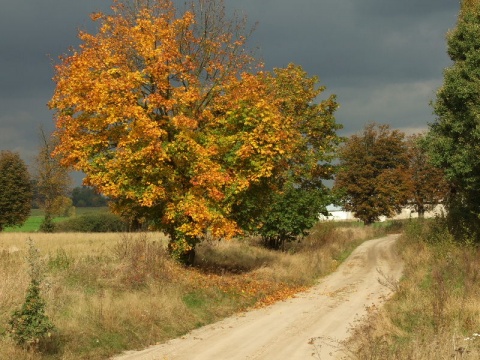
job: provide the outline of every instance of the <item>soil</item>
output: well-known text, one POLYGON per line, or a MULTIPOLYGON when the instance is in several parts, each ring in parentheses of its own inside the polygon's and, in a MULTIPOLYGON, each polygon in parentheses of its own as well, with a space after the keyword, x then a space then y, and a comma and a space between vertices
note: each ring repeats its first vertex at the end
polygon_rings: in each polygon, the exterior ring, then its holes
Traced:
POLYGON ((395 251, 394 245, 398 235, 392 235, 368 241, 359 246, 335 272, 319 281, 319 283, 306 292, 298 294, 294 298, 279 302, 267 307, 239 314, 216 323, 197 329, 182 337, 141 351, 131 351, 115 358, 115 360, 218 360, 249 359, 276 360, 335 359, 341 357, 341 341, 347 339, 350 331, 372 306, 379 307, 392 293, 391 287, 384 284, 394 284, 401 276, 403 265, 395 251))

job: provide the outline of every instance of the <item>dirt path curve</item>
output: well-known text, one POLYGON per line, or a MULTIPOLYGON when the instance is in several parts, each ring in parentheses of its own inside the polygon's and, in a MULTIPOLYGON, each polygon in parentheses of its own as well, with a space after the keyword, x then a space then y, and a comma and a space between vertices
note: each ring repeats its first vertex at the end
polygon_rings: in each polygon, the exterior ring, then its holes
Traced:
POLYGON ((245 359, 278 360, 333 359, 338 356, 331 340, 324 342, 328 339, 341 340, 348 338, 348 331, 359 317, 366 314, 366 306, 379 306, 390 292, 386 286, 380 284, 378 280, 384 276, 393 279, 399 279, 402 271, 402 263, 395 255, 393 246, 398 235, 391 235, 386 237, 368 241, 359 246, 343 264, 332 274, 324 278, 315 286, 305 293, 298 294, 295 298, 280 302, 268 307, 247 312, 195 330, 181 338, 137 352, 128 352, 114 359, 119 360, 222 360, 245 359))

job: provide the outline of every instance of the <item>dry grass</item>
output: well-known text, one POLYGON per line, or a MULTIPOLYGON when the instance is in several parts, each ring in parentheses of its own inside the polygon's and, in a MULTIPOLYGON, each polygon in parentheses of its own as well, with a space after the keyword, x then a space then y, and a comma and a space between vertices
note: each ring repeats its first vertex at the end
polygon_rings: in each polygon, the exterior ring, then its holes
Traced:
POLYGON ((0 233, 0 336, 0 359, 103 359, 128 349, 137 349, 181 335, 194 328, 217 320, 253 306, 261 306, 288 297, 314 283, 315 279, 332 271, 360 242, 377 234, 378 230, 359 228, 338 231, 333 224, 323 224, 316 227, 310 236, 301 242, 289 244, 285 252, 277 252, 261 248, 254 239, 242 239, 226 242, 205 242, 198 247, 196 265, 192 268, 184 268, 171 261, 165 250, 166 238, 158 233, 126 234, 34 234, 0 233), (48 353, 34 353, 19 349, 6 334, 11 313, 23 303, 29 280, 25 258, 27 247, 26 237, 31 238, 41 253, 45 278, 42 285, 42 295, 47 305, 47 314, 58 329, 48 353))
POLYGON ((398 285, 398 291, 383 309, 370 309, 370 317, 354 329, 352 338, 344 345, 349 359, 480 359, 480 281, 480 264, 478 260, 480 253, 479 248, 469 244, 462 244, 452 239, 439 222, 413 223, 399 244, 405 261, 405 270, 403 279, 398 285))

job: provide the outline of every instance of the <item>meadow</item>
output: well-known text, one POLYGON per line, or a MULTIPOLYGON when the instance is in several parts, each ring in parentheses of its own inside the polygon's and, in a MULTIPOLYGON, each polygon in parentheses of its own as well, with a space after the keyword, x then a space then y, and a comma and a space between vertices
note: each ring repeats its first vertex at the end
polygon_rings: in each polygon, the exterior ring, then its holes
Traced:
POLYGON ((248 309, 269 304, 289 297, 311 285, 320 277, 329 273, 363 240, 384 234, 391 227, 344 227, 330 223, 319 223, 308 237, 299 242, 290 243, 283 252, 264 249, 258 238, 241 238, 228 241, 206 241, 198 246, 195 266, 190 268, 183 267, 172 261, 166 252, 166 238, 160 233, 45 233, 5 232, 0 235, 0 358, 25 359, 103 359, 129 349, 138 349, 179 336, 195 328, 248 309), (26 260, 27 239, 31 239, 39 251, 43 275, 41 294, 46 303, 46 313, 58 330, 36 351, 24 349, 16 345, 10 336, 8 323, 13 311, 22 305, 30 279, 26 260))
MULTIPOLYGON (((39 230, 41 224, 44 217, 44 212, 40 209, 32 209, 29 217, 24 224, 20 226, 10 227, 4 229, 4 232, 35 232, 39 230)), ((79 216, 89 214, 108 213, 109 211, 108 207, 77 207, 74 212, 75 216, 79 216)), ((64 221, 68 219, 68 217, 56 217, 53 221, 58 223, 64 221)))

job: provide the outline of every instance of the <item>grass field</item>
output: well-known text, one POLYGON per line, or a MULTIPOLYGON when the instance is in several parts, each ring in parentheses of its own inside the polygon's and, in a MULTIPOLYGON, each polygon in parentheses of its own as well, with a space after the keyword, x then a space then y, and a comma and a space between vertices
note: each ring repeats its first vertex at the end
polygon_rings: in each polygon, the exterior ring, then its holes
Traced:
POLYGON ((262 306, 290 296, 314 283, 317 278, 331 272, 361 241, 381 234, 373 228, 361 228, 337 229, 333 223, 324 223, 316 226, 309 237, 298 243, 291 243, 285 252, 272 251, 259 246, 258 240, 249 238, 220 242, 204 242, 198 246, 195 267, 184 268, 171 260, 165 250, 166 238, 160 233, 115 234, 59 233, 50 234, 32 233, 0 233, 0 359, 104 359, 128 349, 138 349, 182 335, 192 329, 255 306, 262 306), (19 348, 8 335, 9 329, 8 322, 13 311, 22 305, 29 280, 28 267, 25 261, 27 238, 31 238, 40 252, 44 275, 41 293, 46 302, 46 313, 58 329, 46 344, 41 353, 19 348))
MULTIPOLYGON (((44 217, 43 211, 39 209, 32 209, 30 217, 27 220, 22 226, 16 227, 10 227, 5 229, 4 232, 10 232, 8 233, 17 232, 37 232, 39 229, 44 217)), ((110 210, 106 207, 79 207, 75 209, 75 215, 78 216, 85 214, 88 214, 102 212, 107 212, 110 210)), ((52 221, 59 222, 68 219, 67 217, 57 217, 52 221)))

